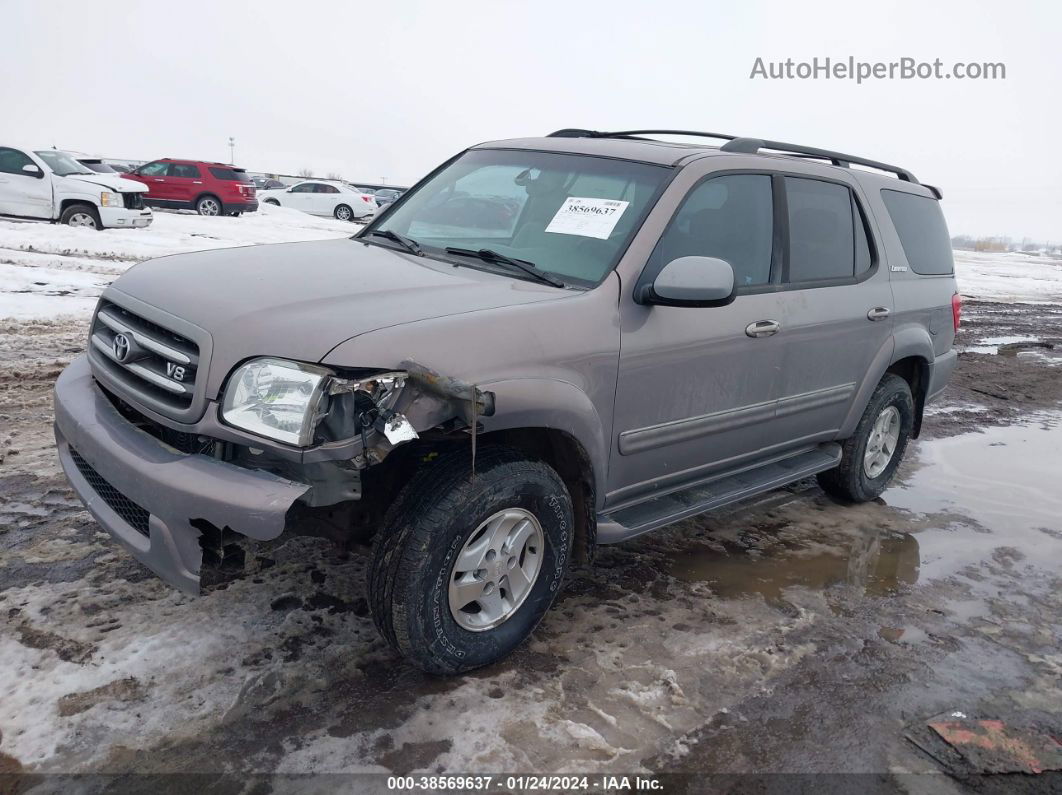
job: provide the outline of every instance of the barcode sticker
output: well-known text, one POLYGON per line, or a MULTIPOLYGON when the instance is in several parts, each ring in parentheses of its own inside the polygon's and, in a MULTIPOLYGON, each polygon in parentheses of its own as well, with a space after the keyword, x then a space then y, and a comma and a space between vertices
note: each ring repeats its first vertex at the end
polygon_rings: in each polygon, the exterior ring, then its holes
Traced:
POLYGON ((552 233, 575 235, 600 239, 608 239, 629 203, 625 201, 578 197, 569 197, 556 213, 544 231, 552 233))

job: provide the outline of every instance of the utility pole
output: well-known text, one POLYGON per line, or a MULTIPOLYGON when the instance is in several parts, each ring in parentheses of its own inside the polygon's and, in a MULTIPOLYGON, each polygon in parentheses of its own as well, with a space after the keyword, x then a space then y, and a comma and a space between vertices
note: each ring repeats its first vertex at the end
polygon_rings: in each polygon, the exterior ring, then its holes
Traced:
POLYGON ((228 145, 230 149, 230 165, 234 165, 234 155, 235 139, 231 135, 228 139, 228 145))

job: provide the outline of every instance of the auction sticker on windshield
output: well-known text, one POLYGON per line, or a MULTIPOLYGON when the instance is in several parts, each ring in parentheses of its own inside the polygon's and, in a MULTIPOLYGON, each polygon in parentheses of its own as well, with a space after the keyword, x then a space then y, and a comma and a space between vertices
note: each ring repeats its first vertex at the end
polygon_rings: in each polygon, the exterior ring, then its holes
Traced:
POLYGON ((629 203, 625 201, 578 197, 569 197, 557 212, 546 228, 546 232, 590 237, 600 239, 608 239, 629 203))

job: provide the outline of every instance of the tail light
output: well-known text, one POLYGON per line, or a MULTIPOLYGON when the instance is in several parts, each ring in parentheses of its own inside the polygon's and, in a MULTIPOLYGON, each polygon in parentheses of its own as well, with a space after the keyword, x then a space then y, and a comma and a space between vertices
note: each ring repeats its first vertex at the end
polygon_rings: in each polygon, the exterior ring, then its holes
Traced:
POLYGON ((962 297, 959 293, 953 294, 951 303, 954 329, 956 332, 959 330, 961 317, 962 303, 962 297))
POLYGON ((372 197, 371 197, 367 195, 362 195, 363 200, 368 203, 370 203, 373 201, 372 197))

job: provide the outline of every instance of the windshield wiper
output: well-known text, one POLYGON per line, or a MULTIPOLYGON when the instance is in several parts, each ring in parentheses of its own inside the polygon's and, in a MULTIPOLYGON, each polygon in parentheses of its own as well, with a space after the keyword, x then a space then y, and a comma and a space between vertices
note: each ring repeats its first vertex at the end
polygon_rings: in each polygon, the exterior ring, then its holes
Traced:
POLYGON ((422 252, 420 245, 414 240, 391 230, 373 230, 370 235, 383 237, 397 243, 411 253, 420 256, 422 252))
POLYGON ((515 268, 543 282, 555 287, 562 288, 566 286, 563 282, 538 268, 535 264, 529 261, 512 258, 491 249, 484 248, 476 250, 456 247, 445 247, 446 253, 463 256, 476 257, 489 263, 507 265, 515 268))

